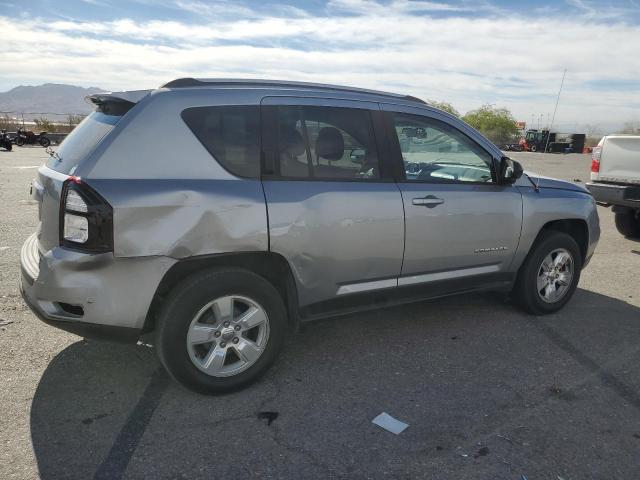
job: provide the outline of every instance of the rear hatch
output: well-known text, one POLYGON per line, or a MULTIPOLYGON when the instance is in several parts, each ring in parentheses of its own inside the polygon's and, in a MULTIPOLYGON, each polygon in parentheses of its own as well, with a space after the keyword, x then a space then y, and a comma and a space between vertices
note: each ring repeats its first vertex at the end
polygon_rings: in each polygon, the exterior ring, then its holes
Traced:
POLYGON ((39 251, 43 253, 60 244, 60 200, 62 188, 65 181, 77 171, 82 162, 86 160, 101 142, 115 127, 120 120, 148 91, 142 92, 122 92, 114 94, 99 94, 88 96, 86 100, 94 105, 95 111, 86 117, 65 139, 57 149, 48 149, 49 157, 43 166, 39 168, 36 178, 32 181, 32 196, 38 203, 39 225, 37 234, 39 251))
POLYGON ((599 169, 598 181, 602 181, 617 183, 640 184, 640 136, 633 136, 613 135, 607 136, 602 148, 599 169))

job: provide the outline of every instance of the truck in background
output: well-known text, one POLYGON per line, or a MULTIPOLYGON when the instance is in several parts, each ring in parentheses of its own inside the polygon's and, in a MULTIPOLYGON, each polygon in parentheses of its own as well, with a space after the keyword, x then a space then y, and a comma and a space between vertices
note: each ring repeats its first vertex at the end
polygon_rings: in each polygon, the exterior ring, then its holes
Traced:
POLYGON ((539 152, 566 153, 582 153, 585 145, 586 135, 576 133, 566 134, 544 130, 530 129, 526 131, 524 136, 519 143, 524 151, 539 152))
POLYGON ((611 207, 615 215, 615 222, 617 230, 627 238, 640 239, 640 135, 607 135, 601 139, 597 147, 594 147, 592 154, 591 175, 591 182, 586 185, 593 195, 599 205, 611 207))

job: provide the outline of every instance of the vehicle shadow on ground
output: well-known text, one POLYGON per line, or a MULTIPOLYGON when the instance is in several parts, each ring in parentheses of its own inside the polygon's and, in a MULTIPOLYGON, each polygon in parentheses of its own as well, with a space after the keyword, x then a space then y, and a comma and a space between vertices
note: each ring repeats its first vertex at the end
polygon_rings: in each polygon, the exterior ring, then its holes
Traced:
POLYGON ((442 478, 473 478, 496 474, 515 474, 514 464, 527 473, 570 475, 575 478, 628 472, 639 443, 624 427, 640 417, 639 379, 635 366, 640 359, 640 309, 623 301, 580 289, 564 311, 541 319, 523 314, 495 294, 450 298, 308 324, 288 345, 268 376, 247 390, 217 398, 193 394, 172 383, 160 368, 152 348, 82 341, 69 346, 51 361, 36 390, 31 409, 31 436, 41 478, 177 478, 261 475, 287 478, 306 471, 306 476, 378 477, 383 471, 392 476, 422 476, 438 471, 442 478), (371 425, 370 419, 385 410, 412 425, 398 438, 371 425), (563 422, 571 422, 576 441, 554 440, 551 434, 563 422), (495 438, 496 430, 512 437, 527 433, 526 447, 495 438), (609 411, 618 401, 631 408, 619 420, 609 411), (224 459, 203 453, 239 444, 236 455, 229 448, 224 459), (255 416, 264 410, 280 412, 271 425, 255 416), (596 465, 587 445, 599 445, 596 465), (625 435, 611 438, 616 427, 625 435))

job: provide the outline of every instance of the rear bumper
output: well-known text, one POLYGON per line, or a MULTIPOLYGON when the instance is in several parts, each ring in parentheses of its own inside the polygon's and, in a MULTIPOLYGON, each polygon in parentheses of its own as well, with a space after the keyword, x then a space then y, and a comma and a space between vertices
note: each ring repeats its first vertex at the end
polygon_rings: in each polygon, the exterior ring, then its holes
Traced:
POLYGON ((21 251, 21 265, 22 275, 20 288, 23 298, 32 311, 43 321, 58 328, 87 337, 134 342, 139 338, 152 300, 158 285, 166 272, 175 261, 166 257, 116 258, 111 253, 94 255, 80 253, 57 247, 43 254, 38 251, 38 242, 35 234, 27 239, 21 251))
POLYGON ((35 304, 26 292, 24 287, 25 279, 24 274, 20 289, 20 291, 25 302, 38 318, 47 324, 80 336, 87 338, 129 343, 134 343, 140 338, 141 330, 136 328, 123 327, 95 324, 74 320, 62 320, 54 318, 45 312, 39 305, 35 304))
POLYGON ((621 185, 598 183, 590 182, 585 185, 592 194, 598 203, 607 206, 614 205, 640 209, 640 186, 621 185))

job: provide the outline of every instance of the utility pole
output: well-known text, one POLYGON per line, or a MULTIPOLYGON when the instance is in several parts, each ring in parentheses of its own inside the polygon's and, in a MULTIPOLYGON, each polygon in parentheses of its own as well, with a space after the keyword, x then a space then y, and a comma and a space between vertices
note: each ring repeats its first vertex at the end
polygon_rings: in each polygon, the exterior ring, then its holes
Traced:
POLYGON ((551 123, 549 126, 549 133, 547 136, 547 138, 544 151, 542 152, 546 152, 548 147, 551 129, 553 124, 555 120, 555 117, 559 102, 560 96, 565 78, 567 70, 568 69, 564 69, 564 70, 556 102, 551 123))

